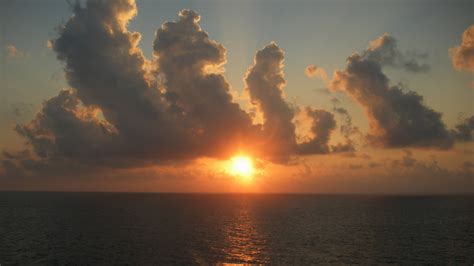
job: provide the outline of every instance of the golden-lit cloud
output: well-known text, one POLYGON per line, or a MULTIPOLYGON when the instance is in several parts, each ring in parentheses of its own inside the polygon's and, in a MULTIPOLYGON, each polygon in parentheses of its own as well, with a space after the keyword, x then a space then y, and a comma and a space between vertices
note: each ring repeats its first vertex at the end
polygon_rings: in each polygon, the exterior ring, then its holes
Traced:
POLYGON ((474 25, 472 25, 463 32, 462 36, 461 45, 453 47, 448 50, 451 56, 453 66, 458 70, 464 70, 474 72, 474 25))
POLYGON ((296 143, 295 126, 292 121, 294 117, 294 110, 284 98, 283 89, 286 83, 283 72, 283 66, 284 56, 283 52, 275 43, 271 43, 258 52, 255 56, 254 64, 248 70, 245 77, 246 89, 250 97, 251 102, 258 107, 259 111, 263 114, 263 133, 266 137, 265 144, 261 148, 270 152, 272 160, 281 161, 288 161, 288 156, 292 154, 296 147, 296 143))
POLYGON ((305 72, 306 76, 310 78, 315 77, 320 79, 326 83, 329 81, 328 76, 325 70, 322 68, 312 64, 310 65, 309 65, 305 68, 305 72))

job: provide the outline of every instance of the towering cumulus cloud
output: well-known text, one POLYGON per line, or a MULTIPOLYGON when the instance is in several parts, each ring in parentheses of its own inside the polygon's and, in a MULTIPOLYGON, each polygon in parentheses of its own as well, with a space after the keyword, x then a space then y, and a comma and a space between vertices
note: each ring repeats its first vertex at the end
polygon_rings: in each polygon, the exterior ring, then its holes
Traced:
POLYGON ((251 118, 232 101, 229 91, 229 86, 222 75, 209 72, 209 68, 217 68, 225 62, 225 49, 210 39, 198 26, 199 17, 195 12, 187 10, 181 11, 179 21, 166 23, 158 31, 154 45, 156 58, 154 62, 147 61, 138 47, 140 34, 127 31, 127 24, 137 13, 135 2, 130 0, 113 1, 87 1, 84 7, 78 1, 74 6, 74 14, 60 29, 58 38, 51 41, 52 48, 64 65, 67 80, 72 89, 64 90, 57 96, 45 102, 43 108, 29 124, 17 126, 17 131, 28 139, 37 155, 44 161, 80 158, 98 163, 102 160, 125 159, 129 162, 143 163, 164 160, 195 158, 201 156, 224 156, 235 150, 240 138, 250 141, 258 135, 258 127, 252 125, 251 118), (151 69, 160 69, 156 73, 151 69))
MULTIPOLYGON (((423 97, 415 92, 405 90, 399 86, 390 86, 388 77, 382 72, 382 65, 398 65, 393 60, 393 38, 385 35, 370 43, 369 49, 360 54, 356 53, 348 57, 346 69, 335 71, 331 85, 331 89, 343 91, 349 95, 364 108, 369 120, 370 131, 368 137, 372 144, 385 147, 427 147, 450 148, 453 143, 452 137, 441 120, 441 114, 426 106, 423 102, 423 97)), ((411 66, 403 65, 410 72, 420 68, 418 64, 407 64, 411 66)))
POLYGON ((252 125, 252 121, 248 114, 241 109, 238 104, 232 102, 232 98, 229 92, 229 85, 222 74, 217 73, 226 61, 225 55, 226 51, 222 45, 210 39, 207 33, 202 30, 199 25, 200 16, 192 10, 184 10, 179 13, 179 21, 164 23, 156 33, 156 38, 153 46, 156 65, 163 77, 163 85, 166 92, 165 97, 170 103, 171 110, 181 116, 185 116, 189 125, 191 136, 197 140, 193 142, 197 149, 207 149, 213 155, 235 153, 236 146, 240 146, 244 143, 252 143, 257 128, 252 125))
POLYGON ((451 55, 453 65, 456 69, 460 70, 464 70, 474 72, 474 25, 469 26, 464 32, 462 36, 462 41, 460 45, 452 48, 449 51, 451 55))
POLYGON ((283 87, 287 84, 283 74, 283 69, 284 53, 275 43, 271 43, 258 52, 255 57, 254 63, 248 70, 245 78, 246 86, 246 90, 250 97, 251 102, 257 106, 259 110, 263 115, 264 120, 263 125, 263 134, 265 137, 265 144, 260 148, 272 156, 271 160, 282 162, 287 161, 292 154, 324 154, 330 152, 329 144, 330 136, 336 126, 336 122, 333 114, 323 110, 316 110, 309 107, 305 107, 304 111, 311 124, 309 140, 302 143, 297 143, 296 138, 294 121, 295 111, 284 98, 283 87))
MULTIPOLYGON (((66 79, 75 92, 61 92, 59 96, 46 102, 42 111, 30 124, 18 127, 18 131, 28 138, 38 154, 49 154, 57 157, 96 156, 99 149, 101 154, 136 154, 142 152, 146 153, 151 151, 150 145, 144 145, 154 135, 165 130, 158 130, 157 124, 164 124, 162 103, 157 92, 150 87, 150 82, 145 79, 145 60, 142 53, 137 47, 140 35, 126 30, 127 22, 136 15, 136 6, 133 1, 121 0, 119 1, 87 1, 83 8, 78 1, 74 6, 74 14, 59 31, 59 37, 51 42, 53 50, 57 53, 58 59, 64 63, 66 79), (66 119, 75 123, 79 128, 81 124, 90 124, 91 113, 86 117, 80 116, 78 109, 81 105, 101 111, 106 122, 118 132, 115 145, 102 146, 101 141, 91 138, 77 140, 78 134, 69 134, 62 122, 66 119), (64 147, 76 142, 77 147, 64 147), (114 150, 107 150, 112 146, 114 150)), ((81 132, 88 130, 98 131, 90 125, 83 127, 81 132)), ((94 116, 94 123, 98 125, 98 118, 94 116)), ((87 132, 91 137, 97 134, 87 132)), ((112 135, 106 130, 104 134, 112 135)), ((166 134, 161 134, 164 139, 166 134)))
POLYGON ((284 53, 275 43, 271 43, 258 52, 255 57, 254 63, 247 72, 245 79, 247 91, 253 104, 257 105, 264 118, 263 129, 265 137, 268 143, 264 148, 273 156, 275 160, 287 160, 289 155, 295 150, 296 146, 295 126, 292 122, 294 115, 294 111, 285 100, 283 94, 283 88, 286 83, 283 73, 283 69, 284 53), (274 146, 270 143, 278 143, 274 146))

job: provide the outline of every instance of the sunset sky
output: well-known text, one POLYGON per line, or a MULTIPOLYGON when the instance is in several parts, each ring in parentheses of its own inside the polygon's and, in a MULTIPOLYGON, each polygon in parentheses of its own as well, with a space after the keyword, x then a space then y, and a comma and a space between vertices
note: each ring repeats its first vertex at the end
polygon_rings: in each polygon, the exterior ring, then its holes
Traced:
POLYGON ((181 1, 81 1, 76 4, 60 0, 0 2, 0 190, 136 191, 163 192, 397 193, 406 194, 474 193, 474 1, 455 0, 375 1, 271 1, 267 0, 181 1))

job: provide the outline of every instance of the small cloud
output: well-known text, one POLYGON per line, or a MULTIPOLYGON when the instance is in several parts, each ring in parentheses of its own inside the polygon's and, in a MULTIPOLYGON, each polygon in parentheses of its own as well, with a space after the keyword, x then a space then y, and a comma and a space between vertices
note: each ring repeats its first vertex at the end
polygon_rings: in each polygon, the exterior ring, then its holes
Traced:
POLYGON ((349 164, 348 168, 351 170, 358 170, 363 168, 363 165, 357 164, 349 164))
POLYGON ((371 168, 376 168, 382 166, 382 164, 374 162, 372 162, 368 164, 368 167, 371 168))
POLYGON ((462 168, 465 170, 470 170, 474 168, 474 163, 469 161, 464 161, 462 165, 462 168))
POLYGON ((310 65, 308 65, 305 69, 305 73, 307 77, 311 78, 315 77, 320 79, 326 83, 328 82, 328 76, 325 70, 322 68, 312 64, 310 65))
POLYGON ((8 58, 24 58, 25 54, 21 51, 15 46, 12 44, 10 44, 5 47, 5 51, 8 58))
POLYGON ((450 48, 449 51, 452 61, 454 68, 458 70, 463 70, 467 71, 474 72, 474 25, 469 26, 464 32, 462 36, 462 40, 461 45, 450 48))
POLYGON ((51 50, 53 49, 53 41, 51 40, 47 40, 46 45, 47 48, 51 50))

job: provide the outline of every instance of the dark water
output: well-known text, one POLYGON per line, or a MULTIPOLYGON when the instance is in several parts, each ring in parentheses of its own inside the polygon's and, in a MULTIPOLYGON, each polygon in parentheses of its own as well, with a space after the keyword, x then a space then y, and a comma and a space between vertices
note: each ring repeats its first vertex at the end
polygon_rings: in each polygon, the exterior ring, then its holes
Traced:
POLYGON ((333 263, 395 263, 474 264, 474 196, 454 197, 329 196, 315 195, 218 195, 83 193, 19 193, 1 192, 0 197, 0 264, 72 264, 76 265, 95 264, 172 264, 245 263, 300 264, 333 263))

